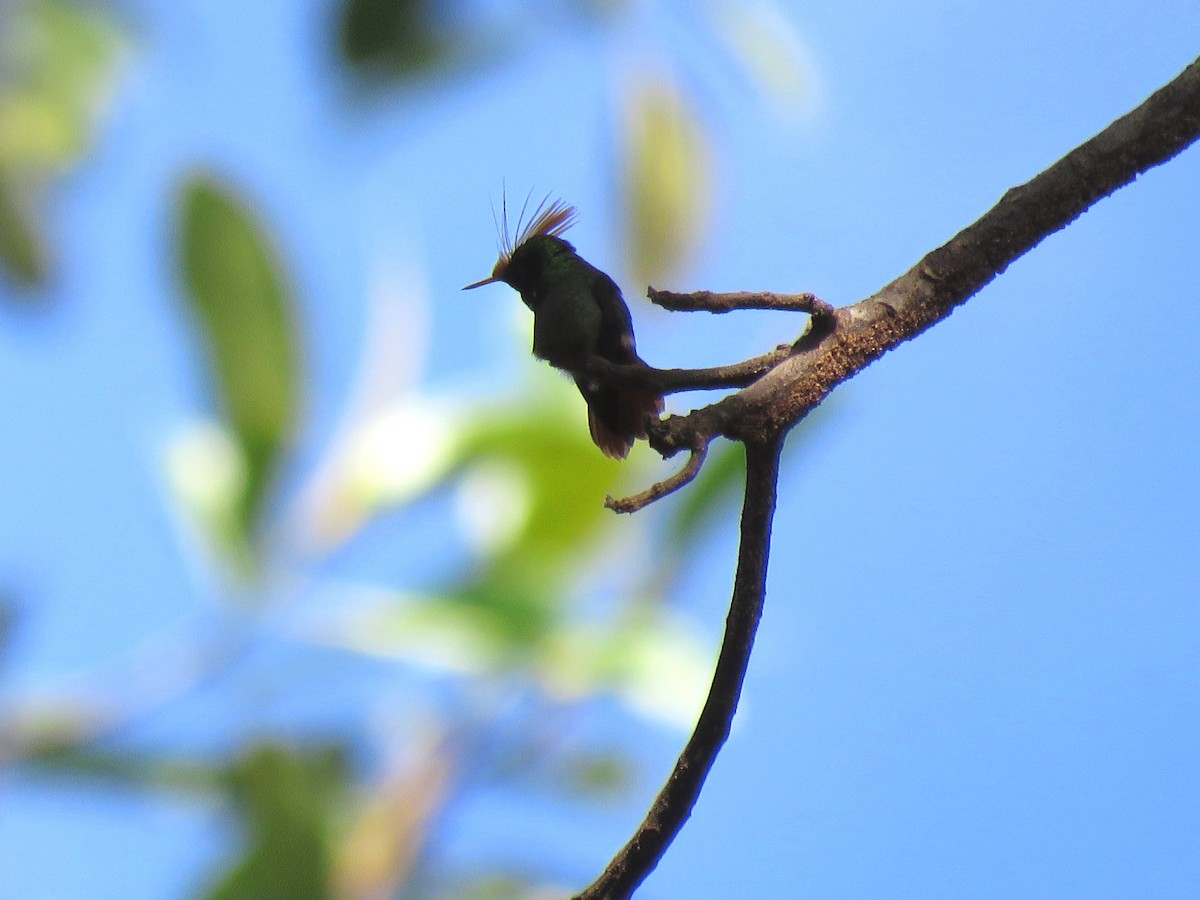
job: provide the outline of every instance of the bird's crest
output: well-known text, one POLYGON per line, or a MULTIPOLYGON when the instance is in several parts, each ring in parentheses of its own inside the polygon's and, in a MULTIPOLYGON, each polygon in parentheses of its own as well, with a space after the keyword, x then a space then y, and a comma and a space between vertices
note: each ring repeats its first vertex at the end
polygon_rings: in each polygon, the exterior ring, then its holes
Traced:
MULTIPOLYGON (((577 210, 560 199, 551 200, 548 193, 534 210, 527 223, 525 219, 532 191, 527 196, 517 220, 515 237, 510 236, 506 196, 502 195, 502 210, 500 220, 495 222, 500 238, 498 259, 489 277, 466 286, 465 291, 504 280, 512 256, 520 247, 533 238, 540 236, 557 237, 573 225, 577 217, 577 210)), ((493 205, 493 219, 497 219, 493 205)))
POLYGON ((552 200, 548 193, 533 211, 527 223, 525 219, 532 191, 526 198, 516 223, 515 236, 510 236, 506 197, 502 197, 501 221, 497 223, 501 241, 497 270, 502 270, 518 248, 535 236, 559 236, 574 224, 578 215, 577 210, 560 199, 552 200))

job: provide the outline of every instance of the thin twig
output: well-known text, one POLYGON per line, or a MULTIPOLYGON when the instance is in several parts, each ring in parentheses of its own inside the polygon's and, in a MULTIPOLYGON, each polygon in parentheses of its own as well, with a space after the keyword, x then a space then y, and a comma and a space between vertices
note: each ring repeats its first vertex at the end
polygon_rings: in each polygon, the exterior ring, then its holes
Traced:
POLYGON ((654 484, 649 488, 635 495, 620 499, 615 499, 610 496, 606 498, 604 506, 618 513, 633 513, 678 490, 693 480, 700 471, 707 453, 707 444, 701 444, 692 450, 686 464, 677 472, 668 478, 654 484))
POLYGON ((663 395, 680 391, 744 387, 750 384, 784 360, 794 351, 792 345, 781 345, 774 350, 742 362, 725 366, 697 369, 660 369, 641 364, 615 364, 597 355, 589 359, 586 372, 608 382, 622 386, 654 391, 663 395))
POLYGON ((782 437, 778 436, 768 444, 746 444, 746 479, 737 568, 725 633, 708 696, 693 733, 667 781, 631 840, 619 851, 599 878, 573 900, 626 900, 656 866, 691 813, 706 778, 731 729, 763 605, 782 437))
POLYGON ((767 292, 740 292, 718 293, 707 291, 680 293, 658 290, 650 286, 646 294, 653 303, 671 311, 705 311, 718 314, 737 310, 756 309, 806 312, 815 317, 832 318, 836 308, 810 293, 782 294, 767 292))

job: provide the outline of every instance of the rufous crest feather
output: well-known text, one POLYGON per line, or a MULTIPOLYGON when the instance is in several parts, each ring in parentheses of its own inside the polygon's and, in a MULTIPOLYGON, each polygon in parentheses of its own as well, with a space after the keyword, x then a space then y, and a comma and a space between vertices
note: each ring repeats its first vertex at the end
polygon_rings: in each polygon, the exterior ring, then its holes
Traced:
POLYGON ((508 223, 506 197, 502 198, 502 214, 500 226, 501 236, 501 245, 497 268, 502 270, 518 247, 535 236, 559 236, 574 224, 578 216, 577 209, 560 199, 552 199, 548 193, 534 210, 527 223, 525 219, 531 194, 526 197, 516 224, 515 235, 510 235, 508 223))
MULTIPOLYGON (((489 277, 465 286, 463 290, 469 290, 504 280, 509 263, 514 253, 530 239, 540 236, 557 237, 573 225, 577 217, 577 210, 560 199, 551 200, 548 193, 538 205, 528 222, 524 223, 525 217, 532 192, 527 196, 518 217, 515 238, 509 235, 506 195, 502 194, 502 209, 500 221, 495 223, 500 234, 500 244, 498 248, 498 258, 489 277)), ((493 205, 493 220, 496 212, 493 205)))

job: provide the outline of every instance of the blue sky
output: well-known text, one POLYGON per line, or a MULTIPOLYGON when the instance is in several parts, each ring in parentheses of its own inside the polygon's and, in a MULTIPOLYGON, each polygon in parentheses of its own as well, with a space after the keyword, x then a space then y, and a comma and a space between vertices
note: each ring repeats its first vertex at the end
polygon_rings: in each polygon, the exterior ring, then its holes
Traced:
MULTIPOLYGON (((420 260, 431 306, 424 389, 467 394, 519 383, 524 349, 511 293, 458 291, 490 270, 496 241, 489 205, 503 184, 560 192, 582 211, 572 239, 591 262, 621 276, 611 143, 619 72, 652 59, 681 71, 715 140, 712 222, 700 255, 672 288, 810 290, 840 306, 869 294, 1183 69, 1200 47, 1200 9, 1193 3, 818 3, 781 6, 806 49, 811 92, 798 116, 756 101, 685 4, 643 3, 617 34, 534 32, 533 51, 512 63, 378 110, 349 114, 319 44, 322 5, 278 0, 245 8, 191 2, 141 5, 123 89, 97 149, 61 195, 62 283, 50 312, 0 322, 0 415, 11 427, 0 457, 0 566, 32 600, 8 676, 15 690, 45 689, 117 658, 160 629, 189 621, 208 589, 181 549, 155 468, 169 434, 207 407, 194 349, 186 339, 168 256, 170 186, 190 164, 214 164, 248 190, 276 229, 304 307, 313 389, 308 434, 328 433, 351 382, 371 273, 394 257, 420 260)), ((641 897, 1188 897, 1200 881, 1200 553, 1200 380, 1192 338, 1200 331, 1200 255, 1196 254, 1200 151, 1192 150, 1107 200, 1029 254, 949 319, 840 388, 822 425, 793 442, 781 489, 765 618, 734 732, 687 827, 641 897)), ((223 843, 212 811, 17 784, 0 785, 0 889, 24 897, 176 897, 223 843)), ((507 834, 546 848, 543 860, 568 883, 589 879, 630 831, 645 804, 580 823, 543 809, 478 803, 445 826, 448 852, 466 859, 504 855, 507 834)), ((796 332, 786 315, 682 316, 653 311, 626 282, 644 358, 657 365, 717 364, 763 351, 796 332)), ((733 518, 710 539, 679 603, 713 637, 722 623, 736 544, 733 518)), ((645 803, 669 767, 683 735, 663 731, 645 738, 645 803)))

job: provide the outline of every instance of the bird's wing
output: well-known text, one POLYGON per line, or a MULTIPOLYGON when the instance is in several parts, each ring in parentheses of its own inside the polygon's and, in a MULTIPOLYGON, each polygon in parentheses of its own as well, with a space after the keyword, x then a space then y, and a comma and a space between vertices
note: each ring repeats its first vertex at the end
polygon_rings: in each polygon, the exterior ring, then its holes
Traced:
POLYGON ((601 315, 600 340, 597 349, 599 355, 612 362, 626 364, 638 361, 635 340, 630 313, 618 286, 608 275, 599 270, 595 270, 596 276, 593 280, 592 293, 601 315))

